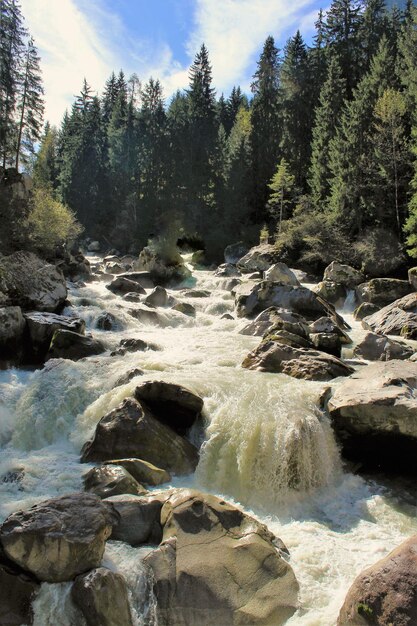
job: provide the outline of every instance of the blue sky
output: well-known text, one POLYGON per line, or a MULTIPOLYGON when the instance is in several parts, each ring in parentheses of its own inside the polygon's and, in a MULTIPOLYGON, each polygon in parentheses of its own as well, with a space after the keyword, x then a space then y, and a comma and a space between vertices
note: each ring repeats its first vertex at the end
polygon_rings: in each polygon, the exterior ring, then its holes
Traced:
POLYGON ((143 83, 151 76, 161 79, 167 100, 177 88, 185 88, 188 83, 188 68, 202 42, 207 45, 213 69, 213 81, 218 93, 229 93, 233 85, 240 84, 244 90, 248 90, 264 40, 271 33, 279 47, 299 28, 308 42, 311 38, 319 6, 326 10, 328 2, 313 0, 204 0, 21 0, 22 10, 41 56, 46 95, 46 118, 57 124, 79 90, 85 76, 95 92, 100 93, 111 71, 123 68, 127 75, 136 72, 143 83))

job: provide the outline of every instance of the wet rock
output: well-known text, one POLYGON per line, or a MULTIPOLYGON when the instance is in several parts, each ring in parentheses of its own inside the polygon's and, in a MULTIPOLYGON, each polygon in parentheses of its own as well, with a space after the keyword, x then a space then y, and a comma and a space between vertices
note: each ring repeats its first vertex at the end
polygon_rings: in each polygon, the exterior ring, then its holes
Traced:
POLYGON ((156 286, 153 290, 146 298, 144 301, 146 305, 154 307, 165 307, 169 305, 171 300, 165 288, 160 286, 156 286))
POLYGON ((115 384, 115 387, 127 384, 129 382, 135 377, 144 375, 144 371, 138 368, 135 368, 127 372, 119 378, 115 384))
POLYGON ((169 259, 164 257, 160 254, 151 246, 147 246, 141 251, 136 267, 149 272, 153 281, 157 285, 175 284, 183 281, 191 276, 191 272, 184 264, 182 258, 179 253, 171 252, 169 259))
POLYGON ((210 297, 210 291, 206 290, 198 289, 189 289, 191 290, 186 290, 183 292, 185 297, 201 298, 210 297))
POLYGON ((417 622, 417 535, 414 535, 375 564, 363 571, 354 581, 348 593, 338 618, 337 626, 357 626, 374 624, 378 626, 414 626, 417 622))
POLYGON ((185 302, 177 302, 172 308, 172 310, 174 310, 184 314, 191 317, 195 317, 196 313, 196 311, 194 307, 190 304, 185 302))
POLYGON ((128 292, 123 296, 123 300, 130 302, 134 302, 136 303, 141 301, 142 299, 141 294, 132 292, 128 292))
POLYGON ((117 275, 122 274, 126 271, 126 267, 118 262, 109 262, 105 264, 105 272, 113 275, 117 275))
POLYGON ((119 323, 114 315, 108 312, 102 312, 98 317, 96 321, 96 328, 101 330, 110 331, 115 330, 119 327, 119 323))
POLYGON ((45 501, 25 511, 20 511, 9 516, 0 528, 0 541, 7 557, 25 570, 30 572, 40 580, 53 583, 70 580, 77 575, 100 565, 104 551, 106 541, 110 535, 114 524, 118 521, 117 514, 108 506, 103 505, 97 495, 77 493, 45 501))
POLYGON ((279 254, 275 247, 273 245, 265 244, 261 244, 261 245, 251 248, 248 253, 237 261, 237 267, 241 272, 246 273, 261 271, 266 271, 273 265, 280 261, 279 254))
POLYGON ((361 302, 368 302, 380 306, 385 306, 396 300, 404 297, 412 292, 412 288, 408 281, 389 278, 374 278, 368 282, 360 284, 357 288, 357 293, 361 302))
POLYGON ((336 333, 310 333, 310 340, 313 346, 318 350, 335 356, 336 357, 340 358, 341 356, 342 343, 340 335, 336 333))
POLYGON ((63 273, 65 277, 74 282, 82 280, 91 280, 92 276, 92 267, 79 248, 74 248, 69 251, 63 247, 56 252, 57 260, 55 263, 63 273))
POLYGON ((147 405, 156 419, 169 426, 179 434, 184 434, 187 429, 191 427, 200 415, 203 408, 203 399, 186 388, 176 384, 159 381, 148 381, 136 387, 134 396, 138 401, 147 405))
POLYGON ((299 282, 294 273, 288 267, 285 263, 280 262, 273 265, 266 271, 264 276, 265 280, 274 282, 278 282, 282 284, 293 285, 299 285, 299 282))
POLYGON ((83 475, 84 490, 93 493, 101 498, 106 498, 110 496, 122 494, 129 494, 140 495, 147 492, 144 488, 123 466, 111 464, 93 468, 83 475))
POLYGON ((402 342, 393 340, 385 336, 370 332, 366 334, 359 344, 354 348, 354 355, 366 360, 377 361, 375 360, 386 361, 393 359, 398 359, 402 360, 410 358, 414 354, 414 350, 409 346, 402 342))
POLYGON ((125 278, 132 281, 137 283, 144 289, 154 289, 155 285, 152 279, 150 272, 146 271, 130 271, 125 273, 120 276, 121 278, 125 278))
POLYGON ((235 265, 230 264, 226 263, 226 264, 219 265, 214 274, 217 277, 233 277, 240 276, 241 274, 239 270, 237 269, 235 265))
POLYGON ((318 283, 316 291, 317 295, 331 303, 335 304, 345 300, 347 293, 345 286, 335 282, 326 280, 318 283))
POLYGON ((219 498, 192 490, 176 490, 163 507, 161 513, 161 522, 163 529, 163 541, 158 548, 145 557, 144 562, 152 569, 154 580, 154 591, 157 601, 158 624, 165 626, 172 624, 186 624, 190 626, 200 626, 204 624, 220 624, 224 626, 241 624, 281 626, 297 610, 298 583, 291 567, 282 557, 276 546, 276 540, 266 527, 219 498))
POLYGON ((126 459, 122 459, 107 461, 104 464, 119 465, 125 468, 135 479, 138 483, 146 485, 156 486, 170 481, 171 479, 169 472, 141 459, 133 458, 128 458, 126 459))
POLYGON ((368 316, 369 316, 379 311, 381 309, 377 305, 366 302, 362 302, 354 311, 353 316, 355 320, 361 320, 368 316))
POLYGON ((54 312, 65 302, 67 295, 67 290, 65 278, 62 272, 56 267, 43 261, 34 254, 29 252, 20 251, 0 258, 0 290, 7 298, 6 304, 19 306, 24 310, 37 310, 49 312, 54 312))
POLYGON ((115 351, 110 354, 113 355, 123 355, 129 352, 133 352, 149 350, 159 350, 159 347, 152 343, 147 342, 138 338, 128 338, 120 341, 119 348, 115 351))
POLYGON ((126 583, 122 575, 113 572, 108 569, 101 567, 79 576, 75 580, 71 589, 71 597, 74 603, 81 611, 86 621, 88 626, 133 626, 126 583))
POLYGON ((417 338, 417 294, 412 293, 388 305, 370 316, 363 319, 361 324, 364 328, 380 334, 393 335, 401 335, 409 339, 413 339, 417 338))
POLYGON ((93 241, 88 245, 87 250, 90 252, 99 252, 101 247, 99 241, 93 241))
POLYGON ((27 324, 31 346, 31 352, 35 359, 40 360, 44 359, 51 343, 52 338, 56 330, 67 330, 78 334, 83 335, 85 331, 85 321, 77 317, 72 317, 43 312, 30 312, 24 314, 27 324))
POLYGON ((227 313, 226 313, 221 316, 221 319, 233 320, 234 318, 231 314, 227 313))
POLYGON ((282 329, 308 339, 308 325, 306 321, 302 316, 287 309, 276 307, 270 307, 261 312, 255 319, 240 330, 240 334, 255 336, 264 336, 268 333, 276 329, 282 329))
POLYGON ((346 458, 360 462, 368 469, 378 468, 384 471, 417 473, 417 364, 409 361, 392 360, 384 362, 373 363, 357 371, 348 379, 338 386, 328 404, 329 411, 334 429, 342 446, 342 452, 346 458))
POLYGON ((106 288, 113 293, 117 295, 121 295, 129 293, 145 294, 146 292, 144 288, 138 283, 123 276, 119 276, 110 283, 111 284, 106 285, 106 288))
POLYGON ((179 436, 170 428, 163 424, 154 417, 149 410, 142 407, 140 403, 133 399, 126 399, 115 409, 103 417, 97 425, 94 438, 83 447, 81 462, 102 461, 130 457, 143 459, 170 472, 177 474, 187 474, 193 472, 198 462, 198 453, 195 447, 187 440, 179 436))
POLYGON ((364 274, 350 266, 334 261, 324 269, 323 281, 329 281, 340 284, 349 289, 353 289, 356 286, 364 282, 364 274))
POLYGON ((332 355, 310 349, 295 347, 272 340, 265 340, 246 357, 242 364, 243 368, 260 370, 266 372, 283 373, 296 378, 311 380, 326 381, 341 376, 348 376, 354 371, 352 367, 332 355))
POLYGON ((115 496, 106 500, 118 514, 119 518, 118 524, 113 527, 112 540, 122 541, 134 547, 144 544, 159 544, 162 539, 162 528, 160 522, 160 517, 163 504, 167 501, 173 490, 167 490, 160 492, 151 492, 145 496, 115 496))
POLYGON ((100 354, 105 351, 104 345, 98 340, 90 336, 86 336, 67 330, 58 329, 54 333, 51 342, 49 350, 47 354, 47 359, 56 358, 61 358, 74 360, 78 360, 86 357, 100 354))
POLYGON ((232 264, 236 265, 240 259, 246 255, 249 251, 249 246, 242 242, 236 242, 238 243, 231 244, 226 247, 224 253, 224 259, 227 264, 232 264))
POLYGON ((1 478, 0 482, 5 483, 13 483, 19 485, 19 490, 23 490, 20 484, 21 484, 23 480, 25 475, 25 471, 24 467, 18 467, 18 468, 7 471, 1 478))
POLYGON ((129 309, 128 313, 136 319, 143 324, 148 325, 148 324, 155 325, 162 325, 162 319, 158 312, 144 306, 134 308, 133 309, 129 309))
POLYGON ((22 340, 26 324, 20 307, 16 306, 9 306, 5 307, 0 307, 0 348, 1 358, 10 357, 16 357, 18 360, 23 350, 22 340))
POLYGON ((353 343, 351 339, 345 331, 332 319, 328 317, 322 317, 312 322, 309 326, 309 330, 310 334, 317 333, 336 334, 340 339, 341 344, 348 344, 353 343))
POLYGON ((36 578, 29 575, 10 561, 0 553, 0 624, 3 626, 20 626, 23 624, 30 626, 33 622, 32 602, 40 588, 40 585, 36 578))

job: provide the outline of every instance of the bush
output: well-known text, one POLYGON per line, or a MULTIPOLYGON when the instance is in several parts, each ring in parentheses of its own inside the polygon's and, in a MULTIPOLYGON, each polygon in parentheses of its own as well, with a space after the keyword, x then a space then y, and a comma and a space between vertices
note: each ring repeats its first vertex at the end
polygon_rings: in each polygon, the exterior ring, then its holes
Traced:
POLYGON ((34 191, 27 220, 29 243, 29 247, 43 254, 50 255, 54 253, 57 246, 62 244, 71 242, 82 232, 83 228, 77 221, 72 211, 60 202, 54 199, 49 189, 45 188, 39 188, 34 191))

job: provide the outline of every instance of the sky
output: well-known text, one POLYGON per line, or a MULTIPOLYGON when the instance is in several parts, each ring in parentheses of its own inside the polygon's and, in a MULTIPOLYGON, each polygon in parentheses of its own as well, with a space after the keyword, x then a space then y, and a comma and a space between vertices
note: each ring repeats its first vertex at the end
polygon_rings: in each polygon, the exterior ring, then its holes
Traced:
POLYGON ((123 69, 127 77, 135 71, 142 83, 146 83, 150 76, 161 79, 167 101, 177 89, 187 88, 188 83, 188 70, 203 41, 208 49, 213 71, 213 84, 218 94, 229 94, 233 85, 239 85, 247 93, 264 41, 271 34, 280 48, 299 29, 307 41, 311 41, 319 8, 327 9, 328 0, 187 0, 20 0, 23 15, 40 54, 45 90, 45 119, 58 125, 66 109, 70 107, 85 77, 95 93, 100 94, 111 72, 123 69))

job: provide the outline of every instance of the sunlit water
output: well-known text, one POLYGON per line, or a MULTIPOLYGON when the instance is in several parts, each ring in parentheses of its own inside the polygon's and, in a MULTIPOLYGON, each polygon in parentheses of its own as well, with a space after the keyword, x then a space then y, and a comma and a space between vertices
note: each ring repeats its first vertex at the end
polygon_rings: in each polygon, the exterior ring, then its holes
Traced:
MULTIPOLYGON (((133 392, 137 384, 146 380, 161 380, 182 384, 204 397, 204 432, 200 463, 194 476, 173 480, 174 485, 193 486, 231 499, 261 520, 284 541, 291 553, 291 562, 301 586, 301 608, 288 622, 288 626, 333 626, 349 585, 360 571, 376 561, 417 530, 415 506, 376 485, 344 471, 330 426, 325 416, 317 409, 317 399, 326 384, 295 380, 286 376, 245 370, 240 367, 243 357, 259 343, 259 338, 242 335, 238 332, 245 324, 245 320, 220 318, 225 312, 233 313, 233 297, 225 288, 228 281, 205 271, 196 271, 185 287, 210 290, 209 298, 184 297, 180 290, 170 291, 177 299, 189 302, 198 310, 195 319, 167 309, 158 309, 159 325, 142 325, 127 312, 136 306, 109 292, 100 281, 81 288, 71 287, 69 312, 85 318, 88 329, 103 341, 109 350, 103 355, 79 361, 52 360, 41 370, 31 372, 14 369, 0 372, 0 475, 23 468, 25 473, 21 483, 0 483, 0 514, 2 518, 19 509, 26 508, 43 499, 82 489, 82 475, 89 466, 79 464, 79 451, 84 442, 91 437, 100 418, 133 392), (137 337, 158 345, 159 349, 110 357, 122 338, 137 337), (103 310, 110 312, 118 319, 119 330, 110 332, 95 330, 96 319, 103 310), (145 372, 125 385, 115 387, 118 378, 135 367, 145 372)), ((155 608, 149 580, 141 561, 146 548, 134 549, 118 542, 108 542, 104 564, 124 574, 128 584, 135 626, 154 624, 155 608)), ((70 584, 43 585, 35 603, 35 626, 83 626, 82 618, 70 601, 70 584)), ((355 341, 363 337, 363 329, 351 318, 352 303, 348 300, 346 313, 355 341)))

